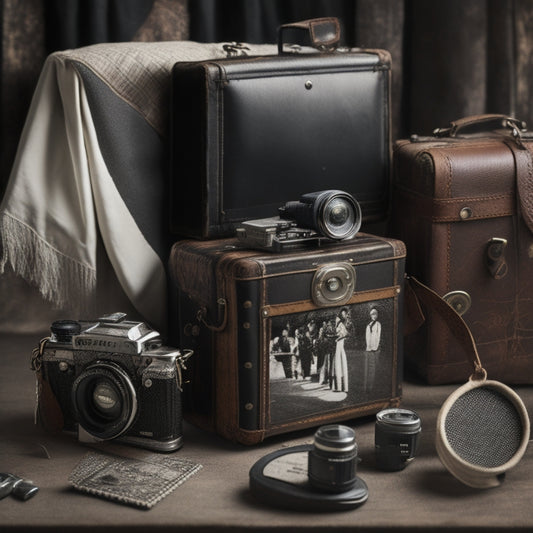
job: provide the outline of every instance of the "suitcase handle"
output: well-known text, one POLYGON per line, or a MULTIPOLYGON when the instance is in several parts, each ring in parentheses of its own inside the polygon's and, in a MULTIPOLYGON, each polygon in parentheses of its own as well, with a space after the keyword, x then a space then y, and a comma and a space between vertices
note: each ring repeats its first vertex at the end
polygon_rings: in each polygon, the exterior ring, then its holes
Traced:
POLYGON ((450 123, 450 128, 438 128, 433 131, 434 136, 441 137, 455 138, 461 131, 473 129, 477 132, 487 132, 503 128, 509 130, 509 139, 514 143, 506 142, 507 146, 511 149, 516 165, 518 196, 522 217, 529 230, 533 233, 533 162, 530 150, 524 145, 523 140, 531 141, 531 133, 526 131, 526 123, 517 119, 503 114, 486 114, 465 117, 450 123))
POLYGON ((281 25, 278 30, 278 52, 280 55, 284 53, 284 45, 288 42, 301 45, 312 46, 323 52, 332 51, 336 49, 340 40, 340 25, 339 20, 335 17, 325 17, 312 19, 281 25))
POLYGON ((449 127, 445 128, 438 128, 433 131, 433 134, 438 137, 455 137, 466 130, 473 129, 479 132, 486 132, 501 128, 509 129, 512 136, 520 146, 521 131, 526 129, 526 124, 518 119, 506 115, 498 114, 483 114, 479 115, 468 116, 451 122, 449 127))

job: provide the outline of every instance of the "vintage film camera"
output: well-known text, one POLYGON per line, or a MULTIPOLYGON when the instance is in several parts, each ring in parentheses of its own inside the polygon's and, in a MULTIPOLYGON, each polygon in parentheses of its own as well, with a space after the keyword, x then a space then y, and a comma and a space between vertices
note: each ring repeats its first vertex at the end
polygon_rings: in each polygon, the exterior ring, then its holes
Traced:
POLYGON ((182 240, 173 245, 169 262, 170 273, 177 288, 176 298, 180 346, 193 349, 195 356, 190 365, 184 401, 186 419, 232 440, 252 445, 271 435, 372 414, 386 407, 399 405, 401 395, 403 290, 405 247, 401 241, 359 232, 361 212, 355 199, 342 191, 330 190, 302 195, 300 201, 284 205, 282 217, 243 223, 236 238, 204 241, 182 240))
POLYGON ((321 239, 347 240, 353 238, 361 227, 362 214, 360 206, 353 196, 343 191, 335 190, 325 190, 302 195, 299 201, 290 201, 279 209, 280 216, 243 222, 237 230, 237 236, 247 246, 279 252, 305 246, 317 245, 321 239))
POLYGON ((128 321, 124 313, 115 313, 92 321, 59 320, 51 324, 51 336, 43 340, 33 353, 32 367, 37 373, 39 388, 37 412, 39 420, 45 428, 77 431, 81 441, 99 441, 119 438, 123 442, 158 451, 174 451, 182 446, 181 370, 192 351, 183 351, 163 346, 160 334, 142 322, 128 321))

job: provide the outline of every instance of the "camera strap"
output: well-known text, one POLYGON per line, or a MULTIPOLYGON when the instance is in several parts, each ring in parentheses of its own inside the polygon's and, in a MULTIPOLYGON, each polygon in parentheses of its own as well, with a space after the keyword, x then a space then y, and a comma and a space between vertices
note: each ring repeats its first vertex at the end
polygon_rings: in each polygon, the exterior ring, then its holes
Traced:
POLYGON ((62 430, 64 426, 64 419, 62 410, 56 397, 52 390, 48 381, 43 378, 42 369, 42 358, 45 345, 49 339, 48 337, 41 340, 38 347, 34 348, 32 352, 31 364, 31 368, 36 374, 36 396, 35 419, 35 424, 40 424, 46 431, 53 432, 57 432, 62 430))
POLYGON ((450 332, 459 342, 464 349, 470 361, 473 365, 474 369, 471 379, 485 379, 487 375, 479 357, 476 344, 469 327, 453 307, 434 291, 413 277, 406 275, 405 282, 405 295, 407 314, 406 324, 407 322, 406 334, 412 333, 421 326, 425 319, 420 302, 428 308, 432 308, 441 316, 448 326, 450 332))
POLYGON ((183 353, 180 352, 180 355, 176 359, 176 374, 177 386, 180 392, 183 392, 182 386, 183 384, 183 370, 187 370, 185 363, 193 354, 195 352, 192 350, 183 350, 183 353))

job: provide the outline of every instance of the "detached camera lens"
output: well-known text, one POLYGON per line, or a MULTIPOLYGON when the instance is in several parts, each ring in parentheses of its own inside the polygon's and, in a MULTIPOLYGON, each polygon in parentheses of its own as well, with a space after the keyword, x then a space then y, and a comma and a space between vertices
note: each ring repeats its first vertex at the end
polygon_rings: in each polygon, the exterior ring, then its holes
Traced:
POLYGON ((352 488, 357 483, 356 470, 358 448, 353 429, 342 425, 327 425, 318 429, 314 437, 314 444, 308 455, 308 476, 311 485, 317 489, 328 492, 344 492, 352 488))
POLYGON ((414 459, 416 451, 419 435, 421 431, 421 422, 419 416, 413 411, 405 409, 395 408, 390 408, 381 411, 376 415, 375 434, 375 442, 376 466, 382 470, 391 471, 396 471, 404 469, 408 463, 414 459))

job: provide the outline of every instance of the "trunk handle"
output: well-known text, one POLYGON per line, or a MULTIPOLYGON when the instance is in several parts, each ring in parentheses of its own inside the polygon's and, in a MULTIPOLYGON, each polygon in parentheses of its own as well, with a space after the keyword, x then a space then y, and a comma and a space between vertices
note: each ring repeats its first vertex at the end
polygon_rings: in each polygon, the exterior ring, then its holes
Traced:
POLYGON ((524 148, 521 139, 521 134, 526 128, 526 123, 510 116, 499 114, 483 114, 479 115, 468 116, 451 122, 449 127, 445 128, 437 128, 433 131, 433 135, 437 137, 449 137, 453 138, 457 136, 461 133, 465 133, 465 130, 473 129, 477 132, 488 132, 500 129, 508 129, 511 136, 520 148, 524 148))
POLYGON ((335 50, 339 44, 341 31, 338 18, 334 17, 324 17, 312 19, 281 25, 278 29, 278 52, 280 55, 284 53, 284 44, 288 43, 287 39, 291 39, 293 44, 316 47, 319 51, 327 52, 335 50))

